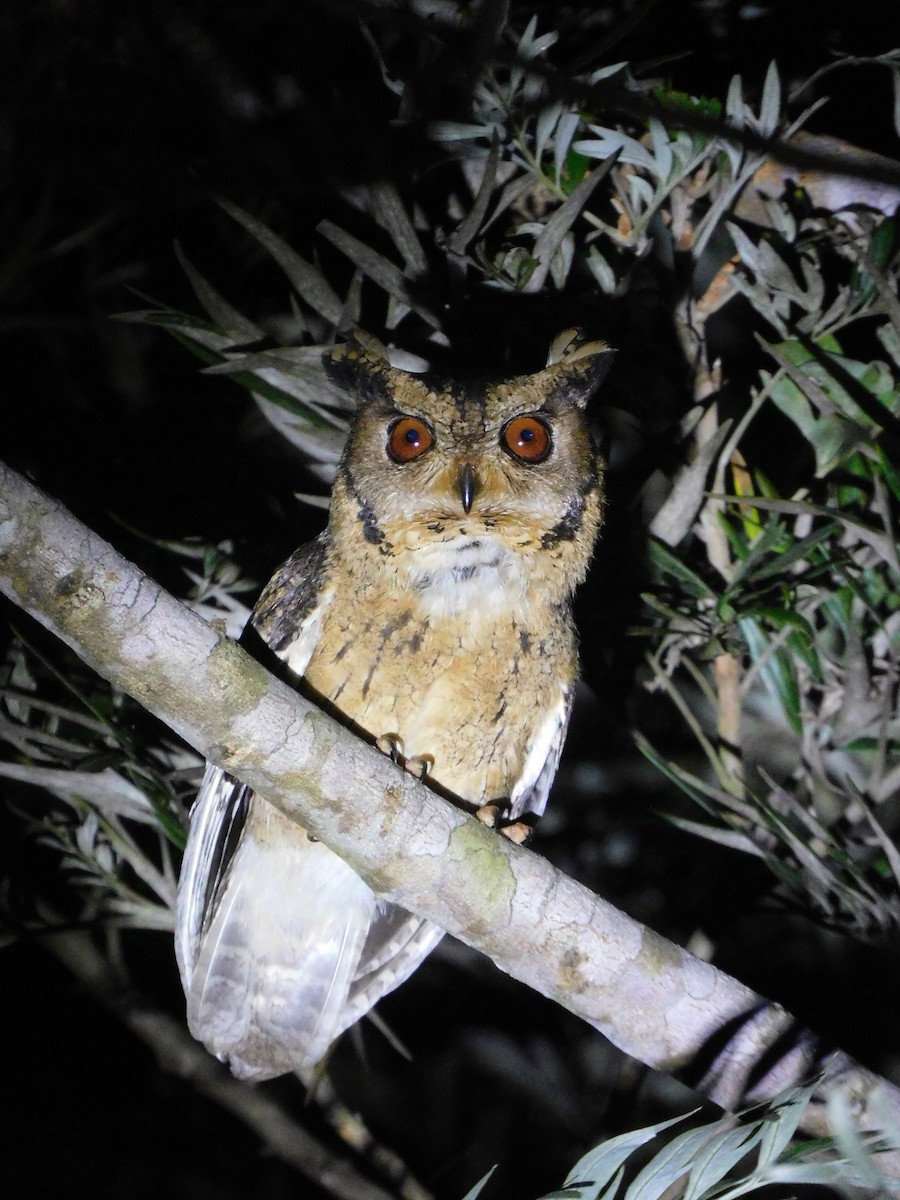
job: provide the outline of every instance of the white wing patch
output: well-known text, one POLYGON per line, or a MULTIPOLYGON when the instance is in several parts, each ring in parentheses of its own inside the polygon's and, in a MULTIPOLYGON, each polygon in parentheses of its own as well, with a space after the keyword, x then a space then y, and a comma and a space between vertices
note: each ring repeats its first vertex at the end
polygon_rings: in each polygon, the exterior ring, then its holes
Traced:
POLYGON ((176 913, 175 943, 176 957, 185 991, 189 988, 199 950, 204 919, 211 902, 211 893, 220 874, 229 828, 243 819, 241 810, 245 808, 251 792, 225 773, 221 768, 208 764, 190 815, 190 829, 179 879, 176 913))
POLYGON ((527 812, 539 816, 543 813, 554 777, 556 773, 565 739, 572 707, 572 690, 564 687, 559 703, 548 714, 532 736, 522 773, 512 791, 509 818, 514 821, 527 812))
POLYGON ((299 676, 305 672, 320 637, 324 616, 333 601, 336 588, 330 587, 322 591, 321 596, 313 609, 301 623, 297 630, 296 636, 283 651, 278 652, 278 656, 283 659, 294 673, 299 676))

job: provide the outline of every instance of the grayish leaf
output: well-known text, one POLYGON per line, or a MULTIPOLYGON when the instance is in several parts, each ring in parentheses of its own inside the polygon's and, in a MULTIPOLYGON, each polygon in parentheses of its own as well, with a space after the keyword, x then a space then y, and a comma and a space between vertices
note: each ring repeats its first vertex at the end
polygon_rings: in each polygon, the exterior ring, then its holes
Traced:
POLYGON ((317 230, 342 251, 367 275, 377 284, 396 299, 401 301, 435 329, 441 328, 441 321, 428 307, 421 303, 412 295, 400 270, 384 256, 327 219, 318 224, 317 230))
POLYGON ((524 290, 530 293, 540 291, 544 284, 553 258, 560 246, 564 237, 587 203, 598 184, 609 174, 618 157, 614 155, 599 168, 587 175, 573 192, 545 224, 534 245, 534 256, 539 262, 524 290))
POLYGON ((175 242, 175 254, 187 276, 198 300, 213 321, 236 342, 257 340, 263 336, 263 331, 253 322, 244 316, 221 296, 219 292, 193 267, 181 249, 180 245, 175 242))
POLYGON ((372 202, 372 213, 380 225, 387 230, 404 261, 407 274, 413 277, 426 274, 427 260, 420 241, 396 187, 390 181, 380 181, 370 186, 372 202))
POLYGON ((718 428, 713 436, 701 447, 693 461, 683 464, 674 481, 669 497, 654 517, 650 525, 651 534, 670 546, 677 546, 690 530, 704 500, 707 477, 721 447, 728 435, 731 423, 727 420, 718 428))
POLYGON ((218 202, 225 212, 246 229, 271 255, 304 301, 334 327, 338 328, 342 310, 340 300, 319 270, 300 256, 291 246, 267 227, 264 223, 231 202, 220 198, 218 202))

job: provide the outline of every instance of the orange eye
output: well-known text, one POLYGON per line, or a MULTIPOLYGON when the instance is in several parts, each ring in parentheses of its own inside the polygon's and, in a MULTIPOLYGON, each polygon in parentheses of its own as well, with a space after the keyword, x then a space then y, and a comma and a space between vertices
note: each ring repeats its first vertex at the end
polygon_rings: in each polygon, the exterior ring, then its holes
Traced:
POLYGON ((504 450, 520 462, 531 465, 543 462, 549 455, 552 448, 552 441, 549 427, 543 420, 535 416, 523 416, 512 419, 504 426, 501 435, 501 445, 504 450))
POLYGON ((390 425, 388 431, 387 451, 392 460, 397 463, 404 463, 412 461, 425 453, 432 447, 434 440, 431 430, 423 420, 413 417, 401 417, 390 425))

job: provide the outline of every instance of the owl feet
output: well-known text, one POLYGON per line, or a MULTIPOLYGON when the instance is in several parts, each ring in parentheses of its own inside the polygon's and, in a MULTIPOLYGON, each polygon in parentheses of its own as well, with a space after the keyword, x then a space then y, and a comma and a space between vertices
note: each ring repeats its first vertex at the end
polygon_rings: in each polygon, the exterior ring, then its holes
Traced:
POLYGON ((497 800, 480 807, 474 814, 477 819, 491 828, 495 829, 504 837, 518 845, 524 845, 531 837, 533 829, 526 818, 510 820, 503 815, 508 811, 510 806, 509 801, 503 800, 497 800))
MULTIPOLYGON (((509 799, 497 799, 478 808, 474 814, 477 819, 517 845, 523 845, 532 837, 533 829, 529 819, 532 815, 527 813, 524 818, 510 819, 506 817, 510 807, 509 799)), ((403 740, 397 733, 386 733, 377 738, 375 743, 378 749, 415 778, 423 780, 433 768, 434 760, 431 755, 407 757, 403 754, 403 740)))
POLYGON ((424 755, 406 758, 403 753, 403 744, 402 739, 398 734, 388 733, 376 738, 376 747, 396 764, 401 766, 410 774, 419 780, 424 779, 434 765, 434 758, 429 755, 424 755))

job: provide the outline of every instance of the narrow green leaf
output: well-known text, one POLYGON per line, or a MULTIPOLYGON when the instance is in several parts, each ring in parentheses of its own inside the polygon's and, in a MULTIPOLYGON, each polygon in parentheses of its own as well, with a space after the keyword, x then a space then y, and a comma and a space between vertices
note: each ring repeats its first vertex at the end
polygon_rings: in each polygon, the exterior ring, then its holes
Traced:
POLYGON ((484 168, 480 184, 471 209, 452 233, 447 238, 447 248, 455 254, 462 255, 482 228, 490 199, 495 187, 500 150, 499 140, 494 139, 484 168))
POLYGON ((384 256, 327 219, 319 223, 317 231, 345 254, 382 289, 406 305, 436 330, 441 328, 440 318, 414 296, 399 268, 384 256))
POLYGON ((753 564, 753 570, 747 572, 749 580, 756 583, 776 578, 788 577, 791 568, 797 563, 810 558, 812 553, 819 545, 835 540, 838 532, 834 523, 830 522, 821 526, 807 536, 779 550, 770 563, 753 564))
POLYGON ((739 626, 744 636, 753 661, 762 664, 758 670, 772 697, 777 700, 787 722, 797 734, 801 732, 800 705, 800 693, 795 670, 790 654, 783 648, 772 650, 769 640, 753 617, 739 619, 739 626))
POLYGON ((714 594, 706 583, 662 542, 653 538, 649 543, 650 560, 656 571, 663 577, 668 574, 681 583, 691 595, 698 599, 703 598, 711 598, 714 594))
POLYGON ((766 855, 746 834, 736 829, 724 828, 667 814, 663 814, 668 822, 683 831, 730 849, 756 857, 765 859, 766 855))
POLYGON ((701 1126, 681 1134, 661 1150, 638 1174, 626 1190, 624 1200, 658 1200, 668 1188, 685 1175, 698 1154, 711 1137, 710 1126, 701 1126))
POLYGON ((599 183, 610 173, 619 156, 614 153, 598 168, 583 179, 571 194, 546 222, 534 245, 534 257, 539 261, 524 290, 535 293, 543 287, 553 259, 559 248, 563 238, 585 206, 599 183))
POLYGON ((373 214, 378 222, 390 235, 402 257, 408 274, 415 277, 425 274, 427 267, 427 260, 420 241, 397 188, 393 183, 384 180, 370 185, 373 214))

